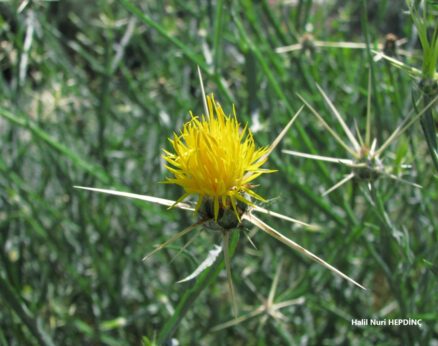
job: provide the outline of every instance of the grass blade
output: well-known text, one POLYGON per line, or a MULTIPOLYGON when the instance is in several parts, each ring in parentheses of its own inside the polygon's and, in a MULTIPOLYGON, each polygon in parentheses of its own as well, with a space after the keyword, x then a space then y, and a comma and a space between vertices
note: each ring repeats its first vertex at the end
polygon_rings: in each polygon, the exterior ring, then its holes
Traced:
POLYGON ((156 30, 166 39, 181 50, 185 56, 209 75, 215 77, 215 80, 221 90, 227 98, 230 103, 232 100, 230 93, 223 82, 221 78, 217 77, 205 63, 203 59, 199 56, 197 54, 193 53, 193 49, 187 46, 180 40, 173 35, 171 35, 158 23, 137 7, 129 0, 121 0, 122 5, 129 11, 137 17, 144 23, 148 25, 156 30))
POLYGON ((58 141, 30 120, 16 115, 6 109, 0 107, 0 116, 19 126, 27 129, 37 138, 43 141, 64 156, 68 158, 77 166, 81 168, 102 182, 108 184, 111 180, 109 176, 98 166, 84 160, 76 153, 58 141))
POLYGON ((39 345, 44 346, 55 346, 50 336, 44 331, 39 322, 31 313, 28 309, 16 294, 13 289, 10 285, 8 281, 7 282, 0 273, 0 293, 4 298, 3 302, 8 305, 9 305, 19 318, 29 330, 35 338, 35 340, 39 345))

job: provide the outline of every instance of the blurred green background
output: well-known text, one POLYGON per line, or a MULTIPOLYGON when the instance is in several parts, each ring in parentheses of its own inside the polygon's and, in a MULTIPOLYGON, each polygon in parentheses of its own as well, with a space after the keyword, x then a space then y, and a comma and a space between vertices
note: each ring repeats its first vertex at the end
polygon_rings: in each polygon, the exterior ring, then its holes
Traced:
POLYGON ((269 145, 302 104, 296 93, 302 94, 343 137, 342 129, 328 110, 314 83, 322 86, 353 130, 355 121, 364 134, 369 70, 372 82, 373 133, 380 145, 410 111, 419 93, 416 80, 382 60, 376 62, 368 49, 320 48, 277 54, 275 48, 298 43, 304 33, 311 33, 317 41, 367 43, 375 50, 389 32, 407 40, 398 58, 414 66, 421 66, 421 51, 404 1, 280 0, 241 1, 47 1, 0 1, 0 345, 150 345, 161 334, 169 345, 438 345, 438 250, 437 182, 420 126, 415 124, 389 148, 383 163, 397 175, 402 164, 410 164, 413 168, 403 171, 404 178, 422 185, 422 190, 383 178, 375 182, 373 195, 365 183, 355 180, 324 198, 320 194, 349 172, 346 167, 283 155, 281 148, 344 158, 349 156, 306 108, 266 165, 279 172, 258 178, 256 192, 269 199, 268 209, 323 226, 321 232, 310 232, 266 216, 263 220, 369 288, 365 293, 250 226, 246 227, 257 249, 242 234, 232 262, 240 314, 256 309, 267 297, 279 262, 283 263, 275 301, 302 298, 302 303, 282 309, 284 320, 271 317, 262 325, 260 316, 215 333, 210 329, 233 318, 224 271, 194 299, 176 327, 172 342, 164 331, 183 295, 194 283, 175 283, 191 273, 220 239, 216 232, 205 230, 178 259, 171 260, 185 242, 176 243, 144 263, 140 259, 156 245, 196 221, 193 216, 183 211, 73 189, 74 185, 111 188, 176 200, 183 193, 179 187, 161 184, 167 175, 161 156, 162 148, 170 148, 168 140, 189 118, 189 111, 202 115, 202 101, 196 67, 201 66, 207 93, 213 93, 228 114, 234 103, 240 123, 249 123, 259 146, 269 145), (422 318, 422 326, 352 327, 351 319, 422 318))

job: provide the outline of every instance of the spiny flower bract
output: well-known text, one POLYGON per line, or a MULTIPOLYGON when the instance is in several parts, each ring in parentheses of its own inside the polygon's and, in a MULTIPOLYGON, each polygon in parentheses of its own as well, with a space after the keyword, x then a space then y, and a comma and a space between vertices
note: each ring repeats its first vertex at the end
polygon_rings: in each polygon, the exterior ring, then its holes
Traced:
POLYGON ((219 103, 215 101, 213 96, 207 96, 208 114, 198 117, 191 115, 191 119, 184 126, 179 135, 175 134, 173 139, 169 139, 174 151, 173 153, 165 150, 163 156, 167 163, 166 168, 175 176, 166 179, 166 183, 176 184, 184 188, 185 192, 178 202, 191 195, 199 196, 195 210, 198 210, 205 198, 213 202, 214 208, 214 218, 217 222, 220 209, 227 209, 232 207, 237 217, 241 218, 236 206, 238 201, 242 202, 247 205, 253 205, 248 196, 263 201, 265 200, 252 190, 251 182, 262 174, 274 172, 273 170, 264 169, 260 167, 267 161, 269 149, 268 147, 257 148, 250 130, 246 125, 242 130, 237 119, 234 108, 232 116, 227 116, 219 103))
MULTIPOLYGON (((370 74, 368 86, 367 114, 365 139, 361 136, 356 125, 357 138, 349 128, 328 96, 320 86, 316 85, 323 98, 328 105, 331 111, 343 129, 350 143, 345 142, 327 123, 319 113, 302 96, 298 96, 340 145, 344 147, 351 155, 353 159, 347 159, 303 153, 291 150, 283 150, 284 153, 300 157, 341 164, 351 168, 353 170, 345 177, 323 193, 324 196, 332 192, 349 181, 355 178, 369 182, 367 186, 371 189, 371 183, 382 176, 416 187, 421 188, 421 186, 401 178, 397 175, 392 174, 383 163, 380 156, 393 141, 404 132, 430 108, 437 101, 438 96, 434 99, 424 108, 415 115, 411 112, 381 146, 377 149, 377 139, 371 140, 371 76, 370 74)), ((401 168, 406 167, 402 164, 401 168)))
MULTIPOLYGON (((167 168, 174 176, 164 182, 179 185, 186 191, 177 201, 170 200, 148 195, 143 195, 115 190, 76 186, 76 188, 135 199, 194 212, 199 211, 200 219, 190 226, 175 234, 144 257, 145 261, 159 251, 200 227, 212 228, 222 230, 223 242, 222 248, 231 300, 233 304, 233 314, 237 318, 237 307, 231 275, 230 252, 230 233, 246 221, 282 243, 324 266, 336 274, 363 289, 365 288, 343 273, 311 252, 285 236, 258 218, 255 214, 265 214, 316 230, 318 227, 255 205, 250 200, 251 196, 264 202, 264 199, 253 191, 252 181, 263 174, 275 171, 261 168, 272 152, 278 145, 303 109, 303 105, 268 147, 257 148, 251 132, 246 125, 242 130, 234 110, 232 116, 226 116, 218 102, 212 97, 204 97, 204 115, 199 118, 191 115, 191 119, 183 127, 179 135, 174 134, 173 139, 169 139, 174 152, 164 150, 164 159, 168 162, 167 168), (198 200, 196 206, 181 201, 191 195, 198 195, 198 200)), ((188 278, 192 279, 209 266, 205 261, 188 278)), ((218 254, 216 249, 212 257, 206 259, 214 261, 218 254)), ((282 302, 281 305, 271 305, 271 310, 285 306, 282 302)), ((182 247, 184 248, 191 243, 193 238, 182 247)), ((202 95, 205 95, 201 78, 202 95)))

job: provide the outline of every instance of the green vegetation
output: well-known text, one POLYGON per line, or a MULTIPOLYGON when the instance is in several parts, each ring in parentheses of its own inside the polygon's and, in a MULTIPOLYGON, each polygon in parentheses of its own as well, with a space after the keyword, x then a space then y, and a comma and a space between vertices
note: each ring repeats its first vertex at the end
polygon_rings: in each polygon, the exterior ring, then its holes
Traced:
POLYGON ((188 345, 429 345, 438 342, 438 178, 437 111, 438 7, 435 1, 313 1, 309 0, 167 1, 110 0, 91 2, 67 0, 35 1, 0 1, 0 345, 153 345, 158 343, 188 345), (161 183, 169 174, 163 165, 162 150, 172 148, 168 140, 190 118, 189 111, 199 116, 205 111, 196 66, 202 70, 206 94, 213 93, 228 115, 235 105, 239 122, 251 126, 257 146, 268 146, 305 102, 305 107, 264 167, 279 171, 259 177, 253 190, 270 201, 259 206, 321 227, 316 232, 263 214, 259 218, 368 288, 364 291, 272 238, 249 223, 230 237, 231 266, 240 319, 234 320, 223 257, 193 280, 177 284, 193 272, 221 240, 220 232, 203 228, 188 247, 182 247, 195 233, 185 236, 143 262, 144 255, 196 221, 194 214, 141 201, 73 189, 75 185, 112 189, 176 200, 183 194, 179 187, 161 183), (420 326, 352 326, 352 319, 422 319, 420 326), (347 145, 350 139, 330 105, 329 98, 362 148, 349 152, 326 128, 331 127, 347 145), (348 162, 325 162, 287 154, 282 150, 354 161, 354 167, 348 162), (370 154, 373 138, 386 151, 377 159, 370 154), (327 195, 322 194, 351 173, 351 179, 327 195), (286 53, 277 48, 292 45, 286 53), (388 32, 406 40, 394 40, 388 32))

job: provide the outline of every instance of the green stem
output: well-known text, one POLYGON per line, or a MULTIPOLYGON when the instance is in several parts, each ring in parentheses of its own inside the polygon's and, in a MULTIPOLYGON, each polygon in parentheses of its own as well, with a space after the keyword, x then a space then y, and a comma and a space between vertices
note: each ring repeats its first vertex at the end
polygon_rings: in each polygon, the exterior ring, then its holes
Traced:
MULTIPOLYGON (((438 146, 434 121, 432 111, 433 113, 433 107, 429 107, 425 112, 420 121, 422 128, 426 141, 432 160, 436 170, 438 171, 438 146)), ((429 92, 428 94, 426 89, 425 91, 424 104, 425 107, 431 102, 433 98, 429 92)))
MULTIPOLYGON (((179 325, 184 317, 195 302, 203 290, 207 288, 218 276, 224 267, 224 258, 222 260, 216 263, 202 273, 198 278, 193 286, 188 288, 183 295, 178 304, 173 315, 165 324, 159 332, 157 343, 159 345, 165 344, 172 336, 176 331, 179 325)), ((229 251, 230 257, 232 257, 236 249, 239 238, 239 230, 233 230, 231 236, 230 247, 229 251)))
POLYGON ((370 37, 368 24, 367 11, 367 1, 363 0, 363 7, 361 19, 365 38, 367 59, 371 73, 371 77, 372 95, 375 95, 374 100, 375 117, 376 121, 376 127, 377 131, 376 135, 378 143, 382 143, 383 138, 381 129, 383 128, 382 120, 380 114, 381 114, 379 100, 379 95, 377 91, 377 83, 374 68, 373 56, 372 56, 370 44, 370 37))

